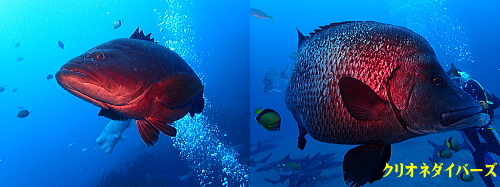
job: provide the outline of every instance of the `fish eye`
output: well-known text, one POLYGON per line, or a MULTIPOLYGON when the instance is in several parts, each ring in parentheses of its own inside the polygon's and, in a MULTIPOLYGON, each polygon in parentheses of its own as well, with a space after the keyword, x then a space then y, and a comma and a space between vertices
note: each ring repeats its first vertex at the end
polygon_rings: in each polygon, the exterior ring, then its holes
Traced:
POLYGON ((439 86, 440 87, 444 85, 445 85, 446 81, 441 75, 435 75, 434 77, 433 75, 432 81, 435 86, 439 86))
POLYGON ((102 52, 98 52, 94 54, 95 58, 99 60, 102 60, 106 58, 105 54, 102 52))

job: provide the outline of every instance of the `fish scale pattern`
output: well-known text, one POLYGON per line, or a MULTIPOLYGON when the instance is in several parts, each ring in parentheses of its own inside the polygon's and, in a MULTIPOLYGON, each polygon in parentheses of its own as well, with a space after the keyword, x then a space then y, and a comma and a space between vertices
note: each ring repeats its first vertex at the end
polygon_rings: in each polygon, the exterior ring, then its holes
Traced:
POLYGON ((421 52, 427 52, 432 49, 422 37, 405 28, 376 22, 347 22, 328 25, 317 30, 303 40, 299 47, 298 54, 286 94, 286 104, 298 122, 313 138, 323 142, 347 144, 363 144, 379 142, 396 142, 411 138, 407 131, 395 120, 391 123, 383 123, 379 121, 360 121, 351 117, 344 105, 340 94, 339 81, 342 77, 353 77, 368 85, 383 100, 388 101, 386 84, 394 69, 404 63, 402 59, 406 58, 421 52), (365 136, 368 134, 376 134, 373 136, 365 136))

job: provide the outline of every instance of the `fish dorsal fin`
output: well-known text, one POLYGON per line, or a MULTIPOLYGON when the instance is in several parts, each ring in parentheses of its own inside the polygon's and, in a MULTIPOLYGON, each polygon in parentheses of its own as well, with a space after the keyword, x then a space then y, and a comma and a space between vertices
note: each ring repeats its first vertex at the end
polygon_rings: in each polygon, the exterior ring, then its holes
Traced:
POLYGON ((298 28, 296 28, 296 29, 298 33, 298 47, 299 49, 303 41, 307 39, 307 37, 306 37, 302 34, 298 28))
POLYGON ((282 159, 280 160, 283 162, 287 162, 291 160, 290 154, 289 154, 282 159))
POLYGON ((301 44, 306 40, 311 37, 312 37, 317 34, 329 28, 335 27, 341 25, 348 23, 357 22, 355 21, 345 21, 347 22, 342 22, 332 23, 328 25, 323 26, 319 26, 319 29, 315 29, 314 32, 308 33, 311 35, 309 36, 304 36, 296 27, 298 34, 298 46, 300 49, 301 44))
POLYGON ((342 77, 339 82, 340 92, 344 105, 351 116, 356 119, 362 121, 373 121, 380 120, 382 116, 389 108, 388 103, 383 100, 373 91, 370 87, 359 80, 351 77, 342 77))
POLYGON ((138 27, 135 31, 129 38, 142 40, 154 42, 154 38, 150 38, 150 37, 152 33, 147 34, 149 35, 144 35, 144 32, 138 27))
POLYGON ((319 29, 315 29, 314 32, 309 33, 311 38, 313 35, 314 37, 314 35, 319 33, 329 28, 335 27, 341 25, 348 23, 356 22, 354 21, 345 21, 347 22, 342 22, 332 23, 328 25, 323 26, 319 26, 319 29))

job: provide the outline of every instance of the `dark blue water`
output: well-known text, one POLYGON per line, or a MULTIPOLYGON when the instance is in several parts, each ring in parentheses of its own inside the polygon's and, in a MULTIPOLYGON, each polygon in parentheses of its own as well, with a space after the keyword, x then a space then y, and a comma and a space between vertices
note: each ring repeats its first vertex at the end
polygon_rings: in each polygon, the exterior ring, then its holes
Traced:
MULTIPOLYGON (((289 55, 297 49, 297 29, 306 34, 321 26, 334 22, 351 21, 377 21, 406 27, 425 37, 434 49, 441 64, 445 70, 449 70, 451 62, 468 73, 488 90, 499 96, 500 90, 498 82, 500 78, 500 59, 496 53, 500 51, 499 40, 499 13, 496 9, 500 4, 496 1, 475 2, 465 1, 437 1, 404 0, 368 1, 364 0, 348 1, 267 1, 255 0, 251 2, 251 8, 257 8, 272 16, 274 20, 252 18, 250 36, 251 52, 251 96, 250 113, 259 107, 272 108, 282 116, 281 131, 277 132, 266 131, 255 120, 251 119, 251 150, 256 150, 257 144, 277 146, 271 149, 256 153, 251 151, 253 157, 257 162, 272 153, 267 163, 280 160, 289 154, 292 159, 306 160, 316 154, 337 153, 331 158, 335 161, 342 161, 345 153, 354 146, 331 144, 316 141, 309 136, 306 148, 302 151, 297 148, 298 131, 296 123, 284 103, 284 93, 287 85, 283 80, 276 88, 282 92, 263 93, 261 81, 269 68, 281 71, 294 62, 289 55)), ((264 165, 259 164, 251 169, 251 186, 288 186, 290 181, 302 181, 301 186, 344 186, 341 167, 323 169, 320 174, 299 174, 281 171, 276 168, 268 171, 256 172, 255 169, 264 165), (268 181, 278 181, 281 175, 294 175, 292 179, 274 184, 268 181), (305 176, 307 180, 297 179, 305 176)), ((442 145, 445 139, 452 136, 462 141, 461 134, 455 131, 424 136, 393 145, 392 154, 389 164, 393 165, 402 163, 406 165, 412 163, 420 167, 425 163, 429 164, 427 157, 432 157, 433 149, 428 140, 442 145)), ((423 177, 418 171, 413 177, 393 173, 369 186, 485 186, 478 175, 472 182, 466 183, 458 180, 454 172, 451 178, 444 171, 436 177, 423 177)), ((474 165, 470 152, 465 150, 455 153, 451 160, 443 160, 447 168, 454 162, 456 173, 457 165, 467 164, 472 169, 474 165)), ((495 184, 500 185, 499 181, 495 179, 495 184)))
MULTIPOLYGON (((249 186, 272 186, 289 186, 288 182, 273 184, 265 180, 279 180, 279 175, 290 174, 275 169, 263 172, 254 172, 258 166, 248 167, 251 159, 260 160, 272 153, 268 163, 289 155, 293 159, 305 159, 308 155, 336 153, 331 159, 342 162, 344 154, 353 146, 329 144, 316 141, 309 137, 306 150, 297 149, 297 126, 284 103, 285 81, 276 88, 282 92, 263 94, 261 81, 269 67, 281 71, 294 62, 289 56, 297 49, 297 28, 304 33, 311 32, 319 26, 342 21, 370 20, 403 26, 413 30, 427 39, 434 49, 443 67, 447 70, 452 62, 468 73, 492 93, 499 93, 500 65, 498 56, 500 37, 499 2, 490 0, 479 3, 469 1, 443 1, 396 0, 374 1, 363 0, 349 1, 265 1, 261 0, 221 1, 156 0, 147 2, 134 0, 100 1, 74 1, 8 0, 0 3, 0 38, 0 87, 4 88, 0 95, 0 186, 249 186), (161 135, 158 143, 153 147, 147 147, 138 134, 136 125, 128 128, 111 154, 105 154, 95 142, 109 119, 97 115, 99 108, 72 95, 60 87, 54 79, 46 79, 48 75, 54 75, 64 63, 91 48, 112 39, 129 37, 137 27, 152 35, 156 41, 178 53, 193 67, 205 86, 206 105, 203 113, 192 118, 186 117, 173 124, 179 130, 176 139, 161 135), (282 116, 282 126, 279 132, 268 132, 255 121, 253 111, 259 107, 272 108, 282 116), (274 21, 249 16, 249 7, 260 9, 272 16, 274 21), (270 149, 251 154, 256 144, 273 145, 270 149), (19 110, 29 110, 30 116, 23 118, 17 117, 19 110), (114 20, 123 20, 123 25, 117 29, 111 28, 114 20), (58 48, 58 39, 64 43, 64 49, 58 48)), ((408 140, 394 145, 390 164, 411 163, 421 166, 433 152, 427 140, 440 143, 452 135, 462 142, 459 132, 447 132, 408 140)), ((398 177, 393 174, 369 186, 483 186, 477 174, 474 181, 466 183, 444 174, 433 178, 419 175, 398 177)), ((309 176, 301 186, 344 186, 339 166, 321 170, 321 174, 309 176)), ((457 165, 473 164, 469 151, 465 150, 455 154, 452 159, 442 161, 447 165, 453 163, 457 165)))
POLYGON ((242 146, 249 144, 248 84, 249 32, 248 2, 222 1, 218 2, 190 1, 130 1, 35 1, 3 1, 0 6, 2 38, 0 42, 0 54, 4 57, 0 61, 0 86, 6 89, 0 95, 0 186, 145 186, 222 186, 244 184, 248 182, 248 170, 245 164, 248 160, 248 150, 242 146), (158 144, 148 148, 142 141, 134 125, 124 132, 125 139, 120 141, 111 154, 104 153, 95 142, 108 119, 97 115, 99 108, 72 95, 61 88, 54 79, 46 79, 47 75, 56 73, 63 64, 94 46, 113 39, 129 37, 138 26, 160 43, 180 54, 200 76, 205 87, 206 104, 204 112, 194 118, 187 117, 174 123, 179 135, 174 139, 161 134, 158 144), (23 119, 16 116, 21 107, 31 114, 23 119), (116 30, 111 27, 114 20, 123 20, 122 26, 116 30), (64 43, 65 49, 58 48, 58 39, 64 43), (15 60, 23 56, 22 62, 15 60))

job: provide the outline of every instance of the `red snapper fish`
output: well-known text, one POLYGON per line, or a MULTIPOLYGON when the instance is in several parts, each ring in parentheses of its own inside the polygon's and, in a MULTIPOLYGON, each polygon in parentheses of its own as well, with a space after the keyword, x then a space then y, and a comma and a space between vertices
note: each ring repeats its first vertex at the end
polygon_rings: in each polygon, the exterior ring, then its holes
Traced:
POLYGON ((402 27, 370 21, 362 22, 354 21, 350 22, 335 23, 322 27, 306 37, 299 32, 299 46, 292 74, 285 97, 287 107, 297 121, 299 130, 298 147, 304 149, 306 142, 304 135, 308 134, 316 140, 329 143, 359 145, 346 153, 343 164, 344 178, 348 186, 361 186, 368 182, 372 183, 382 178, 383 170, 391 155, 391 144, 427 134, 461 129, 473 126, 484 126, 489 120, 488 115, 479 113, 481 109, 475 100, 452 82, 440 65, 432 48, 425 39, 408 29, 402 27))
POLYGON ((129 119, 135 119, 140 134, 143 140, 150 147, 157 142, 160 131, 169 136, 176 136, 177 130, 169 124, 183 117, 188 113, 193 117, 197 113, 201 113, 204 107, 203 86, 199 78, 191 68, 179 55, 163 46, 156 43, 150 38, 150 34, 146 35, 137 28, 130 38, 115 39, 92 48, 83 54, 68 61, 56 74, 56 80, 64 89, 76 96, 101 108, 99 115, 115 120, 123 121, 129 119))

